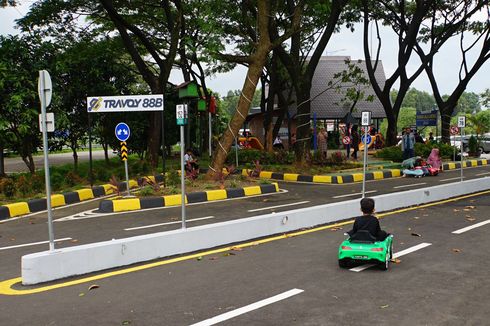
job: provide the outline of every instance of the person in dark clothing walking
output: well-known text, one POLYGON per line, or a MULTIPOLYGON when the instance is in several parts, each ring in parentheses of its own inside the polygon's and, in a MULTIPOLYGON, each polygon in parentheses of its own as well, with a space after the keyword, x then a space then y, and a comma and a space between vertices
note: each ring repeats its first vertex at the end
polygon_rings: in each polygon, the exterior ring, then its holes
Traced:
POLYGON ((365 197, 361 200, 360 204, 363 215, 356 217, 352 230, 348 232, 349 236, 353 236, 357 232, 360 230, 367 230, 378 241, 384 241, 389 234, 382 230, 381 231, 379 220, 373 215, 375 210, 375 203, 373 199, 365 197))
POLYGON ((352 145, 353 151, 352 158, 355 160, 357 160, 357 152, 359 151, 359 147, 360 137, 358 131, 358 126, 356 125, 355 124, 352 128, 351 133, 352 145))

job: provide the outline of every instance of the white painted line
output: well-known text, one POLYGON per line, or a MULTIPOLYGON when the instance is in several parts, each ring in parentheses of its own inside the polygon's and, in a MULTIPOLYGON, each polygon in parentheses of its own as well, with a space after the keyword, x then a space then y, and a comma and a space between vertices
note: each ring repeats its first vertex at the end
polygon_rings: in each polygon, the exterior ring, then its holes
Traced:
POLYGON ((288 298, 303 292, 305 290, 297 289, 293 289, 277 295, 248 305, 228 312, 214 317, 191 325, 192 326, 208 326, 216 324, 230 319, 246 313, 263 307, 271 304, 288 298))
POLYGON ((464 228, 451 232, 454 234, 460 234, 468 231, 473 229, 490 223, 490 220, 485 220, 487 221, 480 222, 464 228))
POLYGON ((303 201, 299 202, 280 205, 268 207, 255 209, 249 210, 247 211, 250 212, 254 212, 264 210, 277 208, 290 206, 299 205, 306 203, 308 203, 311 201, 303 201))
MULTIPOLYGON (((341 195, 331 197, 333 198, 340 198, 354 196, 362 195, 361 191, 360 193, 356 193, 341 195)), ((370 190, 372 191, 368 191, 364 192, 367 194, 368 193, 373 193, 378 191, 376 190, 370 190)))
MULTIPOLYGON (((461 177, 453 177, 455 178, 444 179, 438 180, 441 182, 448 181, 452 180, 461 179, 461 177)), ((463 180, 465 178, 467 178, 463 176, 463 180)))
POLYGON ((490 174, 490 172, 486 172, 484 173, 477 174, 474 176, 479 176, 486 175, 490 174))
MULTIPOLYGON (((17 248, 31 246, 50 243, 48 242, 50 241, 42 241, 40 242, 30 243, 18 245, 16 245, 5 247, 1 247, 0 250, 5 250, 17 248)), ((66 237, 68 238, 55 239, 54 242, 58 242, 70 240, 73 238, 69 237, 66 237)))
POLYGON ((392 188, 396 189, 400 188, 411 187, 423 185, 428 184, 424 182, 420 183, 410 184, 407 185, 395 186, 392 188))
MULTIPOLYGON (((180 224, 183 222, 180 220, 176 221, 168 222, 156 224, 143 226, 137 227, 123 229, 126 231, 129 231, 143 229, 161 226, 168 225, 176 224, 180 224)), ((192 222, 197 221, 211 219, 216 217, 214 216, 208 216, 204 217, 186 220, 188 222, 192 222)))
MULTIPOLYGON (((393 253, 393 258, 397 258, 402 256, 427 247, 431 245, 431 243, 422 243, 417 245, 406 249, 396 253, 393 253)), ((369 268, 375 266, 375 264, 367 264, 352 268, 351 267, 350 271, 357 272, 359 272, 369 268)))

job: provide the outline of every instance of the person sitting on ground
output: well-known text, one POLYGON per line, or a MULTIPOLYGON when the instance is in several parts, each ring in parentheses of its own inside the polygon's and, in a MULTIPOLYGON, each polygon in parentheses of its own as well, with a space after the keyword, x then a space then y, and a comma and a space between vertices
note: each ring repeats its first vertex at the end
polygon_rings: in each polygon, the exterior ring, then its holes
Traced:
POLYGON ((273 147, 277 149, 284 149, 284 148, 281 137, 278 135, 277 135, 273 142, 273 147))
POLYGON ((361 230, 365 230, 369 232, 377 241, 384 241, 389 234, 381 229, 380 224, 378 218, 374 216, 375 208, 375 203, 374 199, 366 197, 360 201, 361 210, 364 215, 356 217, 352 230, 347 232, 351 238, 355 233, 361 230))
POLYGON ((193 170, 197 170, 197 173, 199 173, 199 165, 197 164, 197 160, 193 158, 191 149, 187 149, 186 152, 186 154, 184 156, 184 162, 185 168, 187 172, 192 172, 193 170))
POLYGON ((437 169, 442 170, 442 162, 440 157, 439 150, 438 148, 433 148, 427 160, 427 163, 431 165, 432 167, 437 169))

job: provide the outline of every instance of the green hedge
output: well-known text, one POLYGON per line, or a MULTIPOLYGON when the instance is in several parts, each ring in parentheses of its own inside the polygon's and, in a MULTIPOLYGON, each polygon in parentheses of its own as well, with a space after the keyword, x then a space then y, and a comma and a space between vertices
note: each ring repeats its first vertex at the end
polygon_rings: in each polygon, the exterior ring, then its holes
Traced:
MULTIPOLYGON (((441 158, 452 158, 454 149, 454 147, 450 145, 441 143, 433 143, 429 144, 415 143, 415 155, 425 158, 429 156, 431 152, 433 147, 439 148, 441 158)), ((376 152, 375 157, 381 158, 392 161, 397 162, 403 162, 403 153, 400 147, 396 146, 384 148, 376 152)))
MULTIPOLYGON (((250 164, 258 160, 262 165, 267 164, 289 164, 293 163, 294 159, 294 154, 284 150, 276 151, 271 153, 264 151, 253 149, 239 149, 238 152, 238 160, 240 165, 250 164)), ((236 164, 236 154, 234 148, 228 155, 226 161, 227 164, 236 164)))

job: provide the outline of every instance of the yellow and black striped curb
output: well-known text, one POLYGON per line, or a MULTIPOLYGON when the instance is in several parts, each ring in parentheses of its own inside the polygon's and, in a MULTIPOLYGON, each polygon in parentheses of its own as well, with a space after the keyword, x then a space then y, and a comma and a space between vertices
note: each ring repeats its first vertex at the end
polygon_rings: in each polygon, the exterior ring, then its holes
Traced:
MULTIPOLYGON (((152 208, 182 205, 181 194, 156 197, 148 197, 110 200, 104 200, 100 202, 99 211, 105 213, 128 211, 152 208)), ((212 190, 201 192, 195 192, 186 194, 186 203, 194 203, 219 200, 242 197, 278 192, 279 188, 277 183, 272 183, 272 184, 253 186, 241 188, 236 188, 216 190, 212 190)))
MULTIPOLYGON (((490 164, 490 160, 488 159, 472 159, 468 160, 464 160, 463 163, 463 168, 468 167, 474 167, 488 165, 490 164)), ((444 163, 442 166, 444 171, 445 170, 460 169, 461 167, 461 162, 450 162, 448 163, 444 163)))
MULTIPOLYGON (((339 175, 305 175, 290 173, 278 173, 267 171, 260 171, 259 178, 278 180, 298 182, 323 183, 336 184, 359 182, 363 180, 363 173, 354 173, 339 175)), ((388 169, 390 170, 371 171, 366 173, 366 180, 374 180, 397 177, 401 176, 401 169, 388 169)), ((252 170, 242 169, 242 175, 248 176, 252 170)))
MULTIPOLYGON (((51 204, 53 208, 80 202, 108 195, 115 193, 115 186, 109 184, 105 184, 100 186, 95 186, 89 189, 82 189, 71 192, 56 194, 51 196, 51 204)), ((28 214, 43 211, 47 209, 47 202, 46 198, 41 198, 39 199, 35 199, 24 202, 19 202, 0 206, 0 220, 8 219, 9 218, 28 214)), ((143 177, 155 183, 163 182, 163 175, 143 177)), ((126 182, 119 182, 117 187, 119 191, 125 191, 127 187, 126 182)), ((129 180, 130 189, 138 187, 138 181, 134 180, 129 180)))

